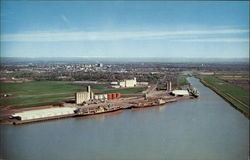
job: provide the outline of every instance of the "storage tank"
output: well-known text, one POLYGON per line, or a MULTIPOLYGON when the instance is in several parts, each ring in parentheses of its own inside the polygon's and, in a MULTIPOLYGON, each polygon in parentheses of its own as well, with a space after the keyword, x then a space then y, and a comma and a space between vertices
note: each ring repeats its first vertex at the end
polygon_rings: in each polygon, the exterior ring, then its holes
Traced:
POLYGON ((110 92, 108 95, 107 93, 108 100, 111 100, 112 98, 112 94, 110 92))
POLYGON ((106 94, 102 95, 104 96, 104 99, 108 99, 108 95, 106 94))
POLYGON ((116 98, 118 98, 119 99, 121 95, 120 93, 116 93, 116 98))
POLYGON ((112 93, 112 99, 116 99, 116 93, 112 93))
POLYGON ((97 100, 98 100, 99 96, 98 95, 94 95, 94 99, 97 100))
POLYGON ((99 95, 98 96, 99 101, 100 100, 103 99, 103 95, 101 94, 99 95))

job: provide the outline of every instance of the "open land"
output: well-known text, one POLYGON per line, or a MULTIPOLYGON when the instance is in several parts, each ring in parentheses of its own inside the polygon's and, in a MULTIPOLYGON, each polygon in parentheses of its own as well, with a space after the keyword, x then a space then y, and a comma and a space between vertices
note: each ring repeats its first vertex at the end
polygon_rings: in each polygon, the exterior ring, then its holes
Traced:
POLYGON ((202 83, 210 88, 225 99, 230 103, 237 109, 242 112, 242 113, 248 117, 249 117, 249 91, 243 89, 233 84, 227 82, 214 76, 206 76, 200 78, 202 83))
MULTIPOLYGON (((69 82, 61 81, 30 81, 32 82, 14 83, 1 83, 1 92, 10 95, 6 98, 0 98, 0 106, 2 107, 6 106, 14 108, 36 107, 38 106, 55 104, 56 105, 63 103, 66 100, 74 98, 74 92, 82 91, 86 90, 86 85, 74 85, 69 82)), ((139 93, 145 90, 145 88, 129 88, 113 89, 107 88, 107 85, 103 84, 92 84, 91 86, 96 93, 108 93, 119 92, 123 94, 139 93)))

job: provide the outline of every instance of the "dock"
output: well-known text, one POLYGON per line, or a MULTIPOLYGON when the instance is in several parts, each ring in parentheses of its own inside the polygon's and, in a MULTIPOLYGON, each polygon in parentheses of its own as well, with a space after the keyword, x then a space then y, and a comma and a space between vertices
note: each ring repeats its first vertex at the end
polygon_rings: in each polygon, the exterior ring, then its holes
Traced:
POLYGON ((13 124, 22 124, 34 122, 45 121, 57 119, 67 118, 74 117, 87 116, 112 112, 129 109, 144 108, 164 105, 168 103, 176 102, 180 100, 185 100, 190 99, 195 97, 193 95, 177 96, 172 96, 168 93, 163 91, 151 91, 146 95, 142 97, 130 97, 101 101, 98 103, 92 103, 81 105, 74 104, 74 105, 65 104, 61 107, 44 108, 38 109, 33 109, 27 110, 20 112, 15 113, 9 116, 9 122, 13 124))

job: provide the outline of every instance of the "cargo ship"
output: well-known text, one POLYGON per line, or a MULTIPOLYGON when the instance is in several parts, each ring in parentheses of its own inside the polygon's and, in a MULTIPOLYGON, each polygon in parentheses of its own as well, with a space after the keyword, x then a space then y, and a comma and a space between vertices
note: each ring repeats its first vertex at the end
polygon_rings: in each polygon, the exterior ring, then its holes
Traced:
POLYGON ((147 100, 137 103, 136 102, 133 106, 132 104, 132 108, 142 108, 151 107, 165 105, 163 104, 174 102, 177 100, 175 99, 167 99, 169 100, 163 99, 156 99, 158 100, 153 100, 149 101, 151 100, 147 100))
POLYGON ((189 88, 188 90, 191 95, 197 98, 200 96, 199 91, 195 88, 189 88))
POLYGON ((75 113, 74 117, 75 115, 75 117, 82 116, 94 115, 99 114, 111 112, 114 112, 122 109, 121 107, 117 106, 99 106, 96 108, 91 109, 87 108, 78 108, 74 111, 75 113))

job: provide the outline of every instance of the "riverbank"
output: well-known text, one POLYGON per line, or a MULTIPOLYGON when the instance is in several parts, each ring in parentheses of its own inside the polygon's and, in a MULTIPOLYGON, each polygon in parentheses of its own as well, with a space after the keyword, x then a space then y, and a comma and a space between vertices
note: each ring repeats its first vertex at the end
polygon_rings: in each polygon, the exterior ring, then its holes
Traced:
POLYGON ((214 77, 208 76, 210 77, 195 77, 199 79, 202 84, 211 89, 220 96, 228 102, 236 109, 249 118, 249 93, 248 96, 246 92, 245 94, 244 91, 239 88, 228 83, 224 81, 220 80, 215 77, 214 77))

